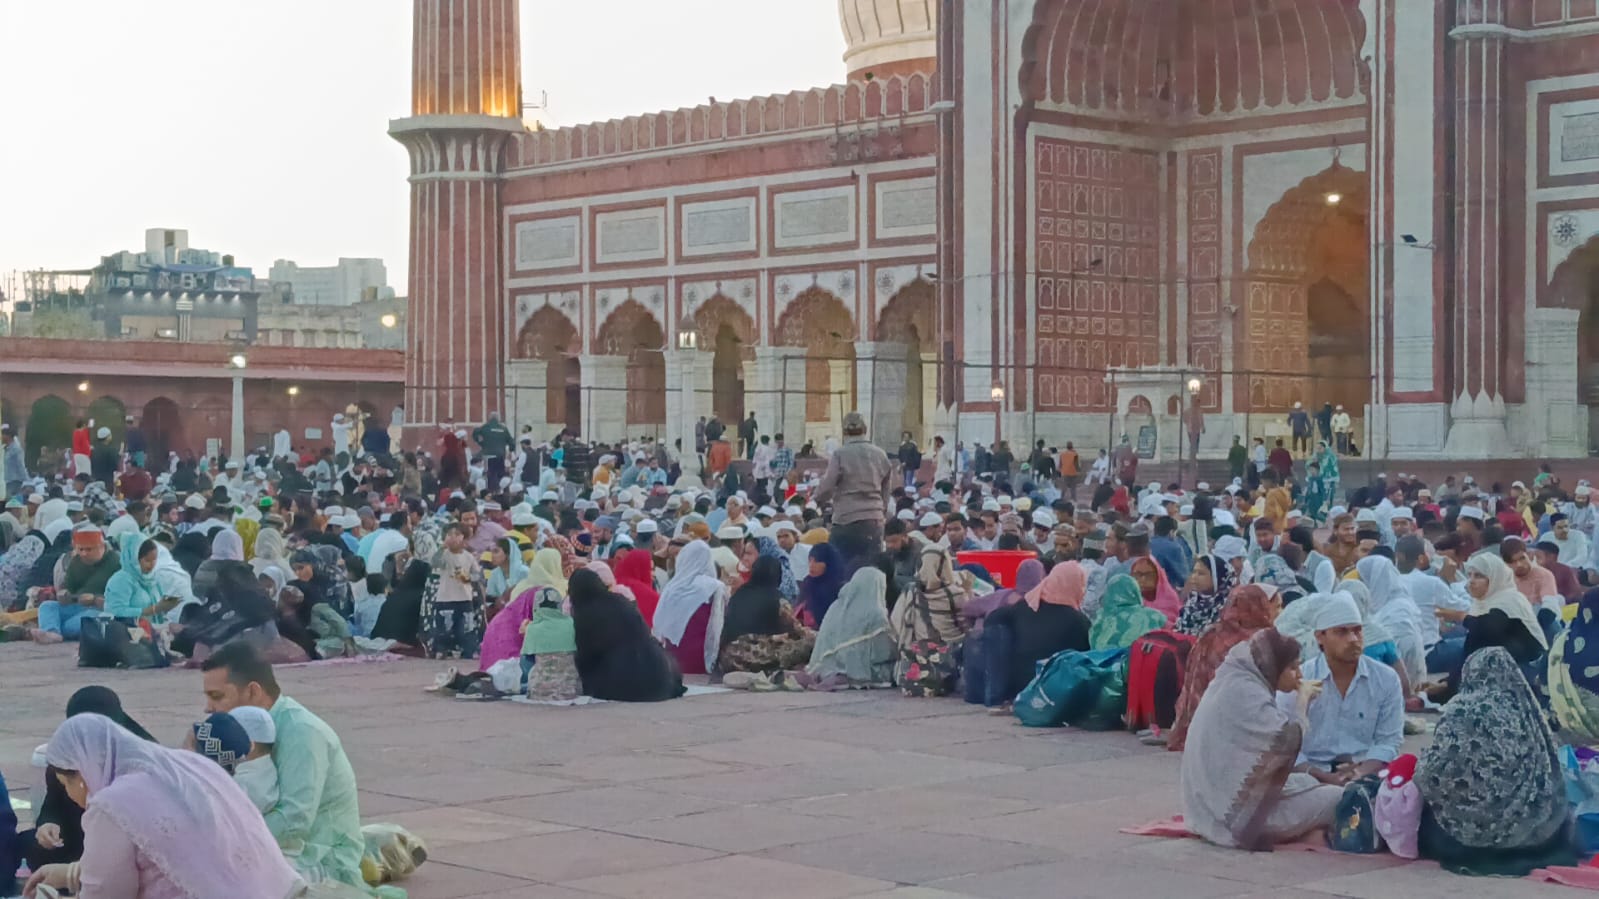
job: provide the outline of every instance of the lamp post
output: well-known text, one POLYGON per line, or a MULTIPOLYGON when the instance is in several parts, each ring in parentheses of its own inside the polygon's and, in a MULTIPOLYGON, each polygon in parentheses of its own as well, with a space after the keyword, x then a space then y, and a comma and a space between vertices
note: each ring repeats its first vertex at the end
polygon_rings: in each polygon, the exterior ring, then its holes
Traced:
POLYGON ((233 371, 232 382, 232 401, 229 455, 230 459, 242 459, 244 455, 244 417, 245 413, 244 402, 244 378, 243 373, 248 363, 247 357, 241 353, 235 353, 229 358, 228 367, 233 371))
POLYGON ((996 448, 1001 438, 1002 417, 1005 394, 1004 386, 997 379, 991 386, 990 394, 995 406, 995 433, 994 440, 996 448))
MULTIPOLYGON (((681 321, 675 338, 678 352, 679 404, 680 410, 677 422, 672 430, 677 434, 676 440, 681 442, 681 453, 689 454, 693 458, 697 458, 697 448, 695 442, 695 384, 697 363, 698 333, 691 320, 681 321)), ((700 468, 697 463, 692 469, 697 472, 700 468)))
MULTIPOLYGON (((1188 421, 1188 416, 1198 412, 1198 398, 1203 386, 1202 381, 1196 377, 1190 377, 1185 384, 1189 398, 1187 409, 1180 409, 1179 436, 1179 469, 1178 476, 1179 484, 1183 483, 1182 458, 1183 443, 1188 440, 1191 432, 1188 421)), ((1198 449, 1197 440, 1194 440, 1191 449, 1194 462, 1197 483, 1198 475, 1198 449)))

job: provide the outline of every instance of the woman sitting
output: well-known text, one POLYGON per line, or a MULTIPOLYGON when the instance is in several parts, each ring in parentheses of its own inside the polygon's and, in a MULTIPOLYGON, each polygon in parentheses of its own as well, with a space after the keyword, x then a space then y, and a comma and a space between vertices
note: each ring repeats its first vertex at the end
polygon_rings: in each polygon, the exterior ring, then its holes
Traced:
POLYGON ((1249 639, 1258 631, 1271 627, 1282 607, 1279 591, 1259 585, 1247 585, 1233 591, 1220 611, 1220 618, 1201 633, 1190 651, 1174 724, 1167 733, 1166 747, 1172 751, 1181 751, 1185 748, 1187 733, 1201 700, 1220 666, 1233 647, 1249 639))
POLYGON ((1212 554, 1198 557, 1186 584, 1188 594, 1177 620, 1176 629, 1179 633, 1197 636, 1203 633, 1220 618, 1237 582, 1236 563, 1212 554))
POLYGON ((719 672, 770 672, 801 668, 810 660, 816 635, 798 623, 782 594, 784 569, 781 560, 762 553, 754 560, 748 581, 731 594, 720 628, 719 651, 716 667, 719 672))
POLYGON ((1137 584, 1144 604, 1162 614, 1166 619, 1164 627, 1175 623, 1181 610, 1181 601, 1162 567, 1153 558, 1145 556, 1135 559, 1129 569, 1129 573, 1137 584))
POLYGON ((819 627, 847 579, 842 556, 829 543, 812 546, 808 555, 808 574, 800 584, 800 600, 795 612, 798 619, 808 627, 815 628, 819 627))
POLYGON ((157 623, 162 622, 166 613, 178 607, 179 601, 177 597, 163 598, 154 573, 158 562, 159 546, 154 540, 141 539, 131 533, 123 542, 120 554, 121 569, 107 582, 104 597, 106 614, 130 626, 137 626, 138 620, 147 618, 157 623))
POLYGON ((1467 874, 1523 876, 1540 867, 1574 864, 1575 856, 1569 844, 1569 810, 1557 748, 1540 706, 1512 655, 1504 647, 1490 646, 1470 655, 1463 667, 1460 690, 1444 708, 1430 747, 1421 751, 1415 779, 1424 802, 1418 837, 1421 856, 1439 861, 1448 870, 1467 874))
POLYGON ((858 570, 840 592, 817 632, 809 664, 806 669, 807 685, 815 689, 837 689, 845 687, 882 687, 891 685, 898 650, 889 625, 886 597, 889 578, 880 568, 868 566, 858 570))
POLYGON ((284 857, 260 813, 225 771, 197 753, 165 748, 135 736, 102 715, 82 715, 61 724, 46 748, 46 757, 71 799, 84 810, 84 854, 78 863, 46 865, 32 874, 25 891, 30 897, 41 884, 85 897, 110 896, 162 899, 169 897, 235 897, 239 899, 285 899, 304 886, 284 857))
POLYGON ((1125 649, 1144 634, 1164 628, 1167 624, 1167 617, 1161 612, 1145 605, 1140 585, 1130 575, 1118 575, 1107 583, 1100 610, 1090 630, 1090 644, 1092 649, 1125 649))
POLYGON ((1185 823, 1197 835, 1219 845, 1261 852, 1331 823, 1343 791, 1339 787, 1320 784, 1308 774, 1292 773, 1303 737, 1303 712, 1311 695, 1301 689, 1298 642, 1266 627, 1229 651, 1198 704, 1189 728, 1180 770, 1185 823), (1276 693, 1300 691, 1300 720, 1288 717, 1277 705, 1276 693))
POLYGON ((672 659, 652 636, 635 608, 624 598, 607 590, 598 575, 591 571, 579 570, 571 576, 569 587, 576 650, 574 660, 585 694, 598 699, 633 702, 653 702, 677 697, 685 692, 681 676, 672 659))
POLYGON ((1559 736, 1562 742, 1591 747, 1599 744, 1599 587, 1586 592, 1569 627, 1556 636, 1550 647, 1548 661, 1548 686, 1552 710, 1559 725, 1559 736))
POLYGON ((654 566, 650 552, 630 552, 614 563, 613 572, 619 588, 626 588, 632 595, 647 626, 652 626, 660 597, 654 585, 654 566))
POLYGON ((1006 589, 998 589, 984 595, 972 597, 962 608, 961 615, 972 638, 976 638, 981 633, 986 617, 995 610, 1021 601, 1024 596, 1039 586, 1046 578, 1046 569, 1042 562, 1036 559, 1029 559, 1020 563, 1014 576, 1014 586, 1006 589))
POLYGON ((984 705, 993 708, 1007 703, 1026 687, 1034 677, 1038 663, 1064 650, 1086 651, 1089 647, 1090 622, 1080 609, 1087 586, 1087 574, 1077 561, 1058 563, 1040 584, 1025 594, 1022 602, 1000 607, 987 616, 982 637, 985 685, 984 705))
POLYGON ((718 575, 711 548, 703 541, 696 540, 684 547, 677 557, 674 575, 661 594, 654 621, 654 632, 677 661, 679 669, 683 674, 706 674, 714 665, 721 646, 711 630, 713 606, 725 605, 728 589, 718 575))
POLYGON ((484 559, 491 566, 486 581, 486 598, 490 606, 491 618, 524 592, 514 589, 528 572, 528 566, 522 562, 522 550, 515 539, 508 537, 497 540, 484 559))
POLYGON ((216 586, 221 571, 242 569, 253 574, 253 570, 244 560, 242 537, 230 528, 219 528, 212 538, 209 558, 201 563, 192 575, 192 588, 196 597, 203 600, 211 598, 216 586))
MULTIPOLYGON (((1548 641, 1532 606, 1516 587, 1513 572, 1498 556, 1488 553, 1479 553, 1470 558, 1464 567, 1468 577, 1467 590, 1473 600, 1470 609, 1464 612, 1439 608, 1434 612, 1442 621, 1459 623, 1464 627, 1463 660, 1482 649, 1497 646, 1505 648, 1519 665, 1527 665, 1546 653, 1548 641)), ((1458 689, 1462 667, 1450 671, 1446 690, 1433 696, 1434 701, 1444 701, 1458 689)))
POLYGON ((515 583, 516 595, 513 601, 492 618, 487 624, 479 651, 479 668, 486 671, 498 661, 519 657, 526 623, 532 619, 535 609, 543 600, 545 591, 553 592, 558 602, 565 597, 568 583, 561 571, 561 558, 559 552, 546 546, 535 554, 532 566, 521 565, 519 552, 516 559, 522 574, 515 583))

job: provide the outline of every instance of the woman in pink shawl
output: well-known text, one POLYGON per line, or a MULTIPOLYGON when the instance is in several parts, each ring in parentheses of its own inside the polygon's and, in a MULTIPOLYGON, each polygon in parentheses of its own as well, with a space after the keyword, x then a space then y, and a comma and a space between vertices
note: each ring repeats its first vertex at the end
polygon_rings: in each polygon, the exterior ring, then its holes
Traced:
POLYGON ((1129 572, 1138 585, 1145 605, 1158 611, 1167 617, 1167 626, 1174 625, 1183 605, 1176 591, 1171 585, 1163 569, 1152 557, 1141 557, 1133 561, 1129 572))
POLYGON ((479 664, 485 672, 495 663, 504 659, 520 657, 523 638, 524 625, 532 619, 534 609, 539 605, 539 594, 545 590, 552 590, 564 598, 567 590, 565 560, 559 549, 547 546, 535 554, 527 573, 513 589, 517 594, 515 599, 492 618, 486 627, 480 649, 479 664))
POLYGON ((31 875, 24 894, 32 896, 41 884, 85 897, 110 896, 143 899, 283 899, 300 893, 305 887, 284 857, 260 813, 223 768, 199 753, 168 749, 138 738, 102 715, 86 714, 68 719, 58 728, 46 748, 45 757, 71 798, 86 809, 83 819, 85 851, 79 863, 45 866, 31 875))

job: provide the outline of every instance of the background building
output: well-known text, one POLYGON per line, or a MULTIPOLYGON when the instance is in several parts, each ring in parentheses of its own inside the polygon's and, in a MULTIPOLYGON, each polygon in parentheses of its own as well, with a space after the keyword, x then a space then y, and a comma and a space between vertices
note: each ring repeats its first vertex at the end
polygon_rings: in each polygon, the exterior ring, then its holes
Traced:
POLYGON ((307 306, 351 306, 364 300, 394 296, 387 282, 386 267, 380 258, 341 258, 335 265, 322 267, 301 266, 291 260, 276 260, 268 273, 274 289, 286 292, 290 302, 307 306))

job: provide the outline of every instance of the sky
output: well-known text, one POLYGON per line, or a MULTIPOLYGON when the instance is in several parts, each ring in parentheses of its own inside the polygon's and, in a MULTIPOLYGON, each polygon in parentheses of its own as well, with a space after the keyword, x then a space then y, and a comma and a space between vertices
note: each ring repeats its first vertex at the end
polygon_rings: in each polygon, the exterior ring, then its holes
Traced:
MULTIPOLYGON (((411 4, 405 0, 0 0, 0 288, 16 269, 90 267, 117 250, 142 250, 145 228, 188 228, 191 246, 233 255, 263 278, 276 258, 324 266, 341 257, 382 257, 395 290, 406 291, 407 165, 404 149, 386 135, 387 122, 409 113, 411 4)), ((522 0, 522 78, 526 103, 548 93, 548 109, 527 113, 554 127, 819 85, 843 80, 843 43, 834 0, 522 0)))

